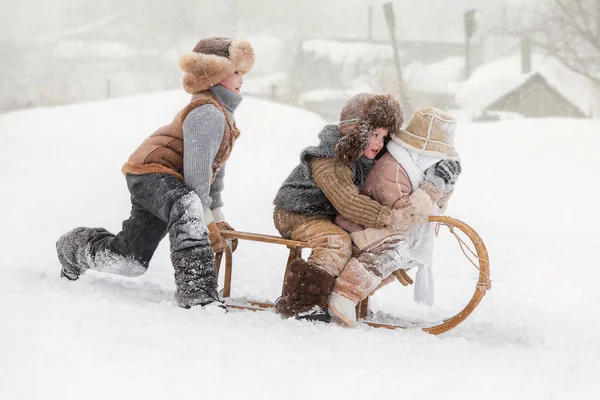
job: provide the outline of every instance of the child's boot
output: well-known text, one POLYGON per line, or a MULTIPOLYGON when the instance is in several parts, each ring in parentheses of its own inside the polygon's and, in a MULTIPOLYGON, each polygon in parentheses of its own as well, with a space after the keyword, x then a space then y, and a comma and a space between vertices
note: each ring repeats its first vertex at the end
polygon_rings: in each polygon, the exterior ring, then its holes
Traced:
POLYGON ((61 276, 73 281, 78 279, 85 271, 90 268, 89 261, 89 252, 88 245, 91 239, 101 232, 106 230, 99 228, 92 228, 78 227, 60 237, 56 244, 57 254, 62 267, 61 272, 61 276))
POLYGON ((282 295, 276 303, 275 309, 280 314, 286 317, 290 317, 294 316, 298 319, 313 321, 329 322, 330 318, 329 314, 327 310, 328 297, 334 285, 335 277, 311 262, 307 262, 301 259, 293 260, 290 266, 289 272, 285 279, 282 295))
POLYGON ((368 296, 382 281, 382 279, 366 269, 364 265, 355 258, 351 258, 338 278, 336 279, 332 294, 329 297, 329 308, 331 312, 343 322, 346 326, 355 326, 357 321, 356 310, 357 304, 368 296))

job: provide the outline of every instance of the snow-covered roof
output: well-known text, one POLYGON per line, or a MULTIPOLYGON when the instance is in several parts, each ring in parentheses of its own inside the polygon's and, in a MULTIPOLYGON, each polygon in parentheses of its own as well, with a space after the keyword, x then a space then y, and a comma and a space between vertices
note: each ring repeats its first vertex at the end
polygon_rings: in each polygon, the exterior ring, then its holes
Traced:
POLYGON ((76 28, 58 31, 49 32, 38 36, 38 41, 43 44, 44 43, 52 42, 67 38, 76 37, 90 33, 102 28, 117 20, 116 15, 112 15, 91 22, 87 24, 80 26, 76 28))
POLYGON ((482 111, 503 96, 522 85, 535 74, 540 74, 547 82, 554 89, 586 115, 592 111, 594 115, 600 115, 600 91, 586 78, 568 69, 553 57, 533 53, 531 73, 521 73, 521 56, 517 55, 504 58, 485 64, 476 69, 471 76, 459 89, 456 96, 458 106, 476 114, 482 111))
POLYGON ((383 59, 393 59, 393 50, 391 45, 387 44, 380 44, 365 42, 347 42, 331 40, 325 40, 316 39, 312 40, 307 40, 302 43, 301 50, 307 52, 313 52, 317 58, 328 58, 333 64, 344 65, 353 64, 359 61, 366 63, 371 63, 383 59))
POLYGON ((419 62, 415 62, 408 65, 404 68, 406 82, 410 89, 417 91, 428 93, 442 93, 447 94, 456 92, 463 80, 465 62, 463 57, 451 57, 441 61, 429 64, 423 64, 419 62))
POLYGON ((359 93, 372 92, 373 90, 367 85, 358 85, 350 88, 342 89, 321 89, 304 92, 299 96, 298 103, 301 107, 302 106, 312 103, 320 103, 330 101, 336 101, 341 99, 344 102, 353 96, 359 93))
POLYGON ((55 57, 65 59, 109 59, 118 60, 127 58, 139 53, 124 43, 113 41, 96 41, 74 40, 63 41, 58 42, 53 53, 55 57))
POLYGON ((252 69, 251 76, 254 77, 265 77, 273 75, 283 70, 282 64, 284 43, 282 39, 274 36, 258 35, 250 35, 244 37, 251 42, 255 53, 255 63, 252 69))

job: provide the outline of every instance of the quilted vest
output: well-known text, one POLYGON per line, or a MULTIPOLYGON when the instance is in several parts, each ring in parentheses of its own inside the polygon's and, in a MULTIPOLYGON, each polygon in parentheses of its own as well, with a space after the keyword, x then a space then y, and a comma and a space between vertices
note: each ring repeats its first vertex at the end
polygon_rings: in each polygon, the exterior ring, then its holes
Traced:
POLYGON ((169 124, 161 127, 146 139, 131 155, 122 168, 123 174, 130 173, 137 175, 152 173, 164 173, 173 175, 184 182, 183 159, 184 142, 182 125, 186 117, 194 108, 206 104, 212 104, 224 114, 226 121, 224 128, 223 137, 218 150, 212 164, 212 175, 211 184, 217 173, 229 157, 234 144, 240 133, 235 124, 231 120, 225 108, 213 94, 208 91, 204 91, 193 95, 189 104, 175 116, 174 120, 169 124))

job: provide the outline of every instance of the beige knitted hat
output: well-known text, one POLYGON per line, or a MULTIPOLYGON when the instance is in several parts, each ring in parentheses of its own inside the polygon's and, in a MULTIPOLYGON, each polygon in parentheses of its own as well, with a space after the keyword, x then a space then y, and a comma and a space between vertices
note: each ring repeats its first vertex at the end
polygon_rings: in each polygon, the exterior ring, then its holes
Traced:
POLYGON ((414 115, 406 128, 397 130, 392 136, 392 140, 413 151, 418 154, 452 160, 461 160, 454 146, 454 142, 456 127, 456 120, 443 112, 435 108, 420 108, 414 115))
POLYGON ((228 76, 238 71, 242 74, 249 72, 254 63, 254 52, 250 42, 243 40, 235 40, 228 38, 214 37, 200 40, 191 53, 183 55, 179 62, 179 66, 185 73, 183 80, 183 87, 188 93, 193 94, 204 91, 213 86, 218 84, 228 76))

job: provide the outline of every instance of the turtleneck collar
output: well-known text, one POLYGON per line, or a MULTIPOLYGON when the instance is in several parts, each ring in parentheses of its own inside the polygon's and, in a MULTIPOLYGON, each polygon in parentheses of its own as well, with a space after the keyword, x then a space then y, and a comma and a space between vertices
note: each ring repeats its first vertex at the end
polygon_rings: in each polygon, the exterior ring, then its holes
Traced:
POLYGON ((223 104, 230 115, 233 119, 233 115, 236 109, 242 101, 242 96, 237 94, 219 84, 209 88, 210 92, 223 104))

